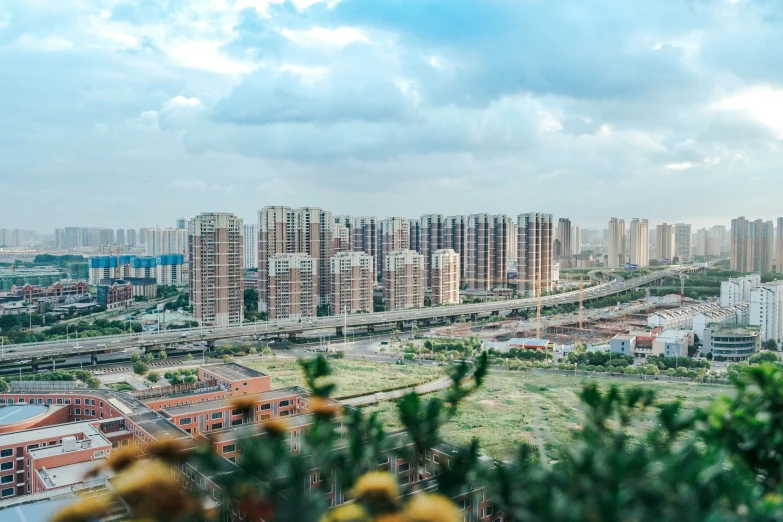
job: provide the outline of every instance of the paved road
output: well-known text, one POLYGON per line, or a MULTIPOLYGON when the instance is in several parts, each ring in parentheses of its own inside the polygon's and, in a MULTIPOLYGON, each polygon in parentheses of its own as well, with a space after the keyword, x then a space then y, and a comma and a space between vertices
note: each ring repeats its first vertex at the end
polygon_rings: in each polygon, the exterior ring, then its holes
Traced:
POLYGON ((451 384, 452 380, 448 378, 444 378, 437 381, 424 384, 420 386, 387 392, 369 394, 364 396, 339 401, 345 405, 354 407, 365 406, 392 399, 398 399, 413 391, 420 395, 431 393, 447 389, 451 384))
MULTIPOLYGON (((78 345, 73 341, 51 341, 36 343, 9 345, 0 351, 0 362, 57 356, 76 356, 86 353, 107 352, 141 346, 154 349, 168 344, 196 340, 213 342, 221 339, 261 337, 266 338, 291 334, 317 335, 321 333, 327 334, 344 327, 362 328, 449 317, 457 317, 533 308, 537 307, 537 298, 518 299, 472 304, 366 314, 312 318, 301 320, 288 319, 229 326, 222 328, 199 328, 161 332, 152 334, 139 334, 98 337, 78 340, 78 345)), ((584 289, 583 299, 599 298, 620 293, 662 278, 678 277, 679 272, 699 269, 698 266, 671 268, 628 280, 617 279, 584 289)), ((569 292, 540 298, 542 306, 549 306, 577 302, 580 298, 579 292, 569 292)))

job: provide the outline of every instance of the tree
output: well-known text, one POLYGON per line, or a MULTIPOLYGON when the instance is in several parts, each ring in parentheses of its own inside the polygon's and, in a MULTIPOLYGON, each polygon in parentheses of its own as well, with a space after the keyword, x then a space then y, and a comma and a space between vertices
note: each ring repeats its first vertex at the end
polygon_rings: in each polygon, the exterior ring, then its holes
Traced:
POLYGON ((224 355, 222 358, 224 364, 232 364, 234 363, 234 359, 228 355, 224 355))
POLYGON ((392 341, 398 341, 400 337, 401 333, 401 331, 397 329, 396 329, 394 330, 393 330, 391 338, 392 341))
POLYGON ((257 355, 258 353, 258 351, 256 347, 252 347, 246 352, 250 355, 257 355))
POLYGON ((0 393, 4 393, 8 391, 9 390, 9 386, 6 380, 2 378, 0 378, 0 393))
POLYGON ((158 359, 162 361, 167 359, 167 354, 165 350, 161 350, 158 354, 158 359))
POLYGON ((133 372, 141 377, 149 371, 149 366, 145 363, 140 361, 133 364, 133 372))
POLYGON ((144 355, 143 360, 145 363, 149 363, 153 361, 154 359, 154 357, 152 353, 148 353, 144 355))
POLYGON ((415 340, 419 331, 419 328, 415 323, 412 327, 412 339, 414 339, 415 340))
POLYGON ((138 353, 134 353, 131 357, 131 362, 134 363, 141 361, 141 357, 138 353))
POLYGON ((267 345, 262 348, 261 356, 273 356, 276 354, 275 353, 270 346, 267 345))
POLYGON ((781 361, 780 356, 776 353, 772 351, 765 351, 767 350, 756 353, 748 359, 749 364, 760 364, 766 362, 773 363, 777 363, 781 361))
POLYGON ((764 343, 764 347, 766 350, 777 351, 778 349, 778 344, 776 340, 774 339, 769 339, 764 343))
POLYGON ((154 372, 149 372, 146 377, 149 381, 153 383, 157 383, 158 382, 160 378, 159 374, 158 374, 154 372))
POLYGON ((194 358, 192 354, 188 353, 185 357, 185 360, 190 361, 194 358))

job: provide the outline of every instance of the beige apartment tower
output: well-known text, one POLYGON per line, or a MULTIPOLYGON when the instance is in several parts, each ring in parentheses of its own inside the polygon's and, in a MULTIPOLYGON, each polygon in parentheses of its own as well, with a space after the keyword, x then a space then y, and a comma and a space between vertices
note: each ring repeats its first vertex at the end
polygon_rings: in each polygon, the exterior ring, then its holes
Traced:
POLYGON ((640 267, 647 267, 649 264, 649 224, 647 219, 632 218, 630 225, 630 240, 629 263, 638 265, 640 267))
POLYGON ((459 256, 453 249, 441 249, 432 253, 431 258, 431 273, 430 277, 431 285, 431 302, 432 306, 438 306, 460 304, 460 298, 459 290, 460 282, 460 275, 459 256))
POLYGON ((656 227, 656 258, 659 260, 668 260, 668 263, 672 263, 676 254, 676 240, 675 242, 676 232, 675 225, 670 225, 665 223, 656 227))
POLYGON ((775 244, 775 271, 778 273, 783 273, 783 217, 777 219, 776 233, 775 244))
POLYGON ((362 252, 340 252, 330 259, 330 268, 332 285, 331 307, 333 315, 362 312, 373 312, 373 293, 375 278, 373 257, 362 252))
POLYGON ((188 222, 188 249, 190 264, 189 287, 189 295, 195 318, 200 324, 219 327, 243 323, 243 220, 230 213, 203 213, 188 222))
POLYGON ((270 257, 267 264, 268 276, 268 307, 269 320, 278 319, 312 317, 317 317, 318 298, 317 294, 319 282, 317 266, 317 260, 305 253, 281 253, 270 257))
POLYGON ((626 231, 625 220, 612 217, 608 224, 608 245, 607 268, 617 268, 622 267, 625 263, 626 241, 626 231))
POLYGON ((433 254, 441 249, 445 248, 445 217, 441 214, 429 214, 421 217, 419 221, 420 246, 418 251, 425 257, 425 285, 427 289, 432 287, 431 277, 433 254))
POLYGON ((413 308, 422 308, 424 304, 424 270, 425 264, 423 255, 407 249, 390 252, 386 255, 384 262, 383 285, 383 295, 387 311, 401 310, 413 308))

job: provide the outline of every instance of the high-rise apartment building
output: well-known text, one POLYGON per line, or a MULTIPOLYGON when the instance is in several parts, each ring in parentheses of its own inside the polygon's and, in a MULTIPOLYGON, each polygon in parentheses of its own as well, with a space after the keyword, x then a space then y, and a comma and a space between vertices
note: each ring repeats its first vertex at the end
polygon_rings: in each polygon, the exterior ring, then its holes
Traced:
POLYGON ((675 224, 675 253, 680 263, 686 263, 692 261, 692 228, 690 224, 680 223, 675 224))
POLYGON ((419 253, 421 249, 421 222, 416 219, 408 219, 409 229, 409 249, 419 253))
POLYGON ((553 254, 552 249, 553 219, 551 214, 541 213, 527 213, 519 215, 517 219, 518 233, 517 247, 518 251, 517 263, 518 267, 518 291, 523 294, 536 295, 537 291, 544 292, 551 292, 553 288, 553 254))
POLYGON ((751 272, 764 273, 772 270, 775 246, 774 227, 773 222, 769 221, 765 222, 760 219, 751 222, 743 216, 731 221, 731 244, 730 249, 731 255, 730 266, 731 270, 742 272, 751 272))
POLYGON ((701 256, 716 256, 720 255, 721 247, 721 238, 719 232, 715 231, 716 226, 710 229, 701 229, 696 232, 696 255, 701 256))
POLYGON ((138 245, 144 245, 146 240, 147 234, 147 228, 140 228, 138 231, 138 245))
POLYGON ((382 273, 383 265, 383 260, 380 254, 380 227, 378 218, 374 216, 363 216, 359 217, 354 217, 351 222, 352 242, 352 251, 363 252, 373 257, 375 265, 375 269, 376 277, 382 273))
POLYGON ((467 249, 466 260, 467 264, 466 277, 467 288, 473 290, 491 290, 496 287, 503 287, 507 285, 507 265, 509 258, 510 242, 509 235, 512 223, 509 217, 502 214, 497 215, 487 214, 472 214, 467 217, 467 249))
POLYGON ((432 285, 431 278, 431 273, 433 258, 433 254, 437 251, 445 248, 445 232, 446 218, 441 214, 429 214, 421 217, 419 221, 420 241, 420 245, 419 252, 424 256, 425 262, 425 286, 430 289, 432 285))
POLYGON ((163 229, 157 228, 145 228, 145 239, 144 244, 146 256, 158 256, 168 254, 185 254, 187 251, 187 230, 170 228, 163 229))
POLYGON ((582 239, 581 228, 578 226, 574 226, 572 230, 572 234, 571 253, 573 255, 577 255, 581 254, 581 249, 582 239))
POLYGON ((224 326, 243 323, 243 272, 242 268, 243 254, 243 220, 230 213, 202 213, 188 222, 188 255, 190 262, 189 280, 190 286, 190 302, 193 307, 195 319, 201 324, 213 326, 224 326))
POLYGON ((243 226, 243 243, 244 247, 243 262, 243 268, 248 269, 258 269, 258 225, 248 223, 243 226))
POLYGON ((750 324, 761 327, 762 340, 774 339, 779 345, 783 337, 783 281, 776 281, 769 283, 763 284, 758 287, 751 290, 750 305, 750 324))
POLYGON ((340 237, 335 243, 341 249, 332 251, 334 254, 345 251, 353 251, 353 218, 348 215, 334 215, 333 217, 335 225, 339 225, 338 233, 340 237), (344 239, 346 233, 348 239, 344 239))
POLYGON ((423 255, 408 249, 389 252, 385 257, 383 279, 383 295, 386 308, 389 311, 413 308, 422 308, 424 304, 424 269, 425 265, 423 255))
POLYGON ((311 317, 317 317, 319 279, 317 265, 318 261, 313 257, 305 253, 278 253, 268 258, 267 262, 268 284, 268 311, 269 319, 277 319, 311 317))
POLYGON ((183 217, 176 219, 176 229, 179 230, 186 230, 187 224, 187 220, 183 217))
POLYGON ((775 246, 775 271, 778 273, 783 273, 783 217, 777 219, 776 233, 775 246))
POLYGON ((336 254, 340 252, 351 252, 351 232, 350 228, 340 223, 335 223, 331 225, 331 234, 333 247, 332 248, 332 253, 336 254))
POLYGON ((385 268, 386 255, 393 251, 410 250, 411 241, 410 240, 410 224, 408 219, 399 217, 392 217, 381 220, 379 224, 380 232, 380 242, 379 253, 381 257, 383 270, 385 268))
POLYGON ((676 244, 675 233, 676 235, 675 225, 670 225, 665 223, 656 227, 656 236, 657 240, 656 245, 656 258, 661 261, 668 260, 663 262, 673 263, 676 253, 676 244))
POLYGON ((559 257, 569 258, 572 254, 572 228, 570 219, 565 218, 561 218, 558 220, 557 231, 557 236, 556 238, 560 243, 559 257))
POLYGON ((461 302, 459 293, 460 283, 460 277, 459 256, 453 249, 440 249, 432 252, 430 264, 431 270, 430 278, 431 286, 431 302, 432 306, 437 306, 458 304, 461 302))
POLYGON ((451 249, 455 251, 459 256, 460 268, 460 286, 467 286, 467 229, 468 217, 463 215, 451 216, 445 218, 444 233, 444 248, 451 249))
POLYGON ((334 242, 332 236, 333 214, 320 208, 309 207, 297 208, 278 206, 270 206, 259 211, 259 305, 261 310, 266 310, 268 303, 267 289, 268 285, 268 259, 279 253, 306 253, 315 260, 319 284, 316 290, 319 305, 327 305, 331 297, 331 286, 329 268, 329 260, 333 255, 334 242))
POLYGON ((373 312, 373 293, 375 280, 374 265, 374 259, 369 255, 362 252, 346 252, 336 253, 330 260, 332 286, 331 307, 333 315, 362 312, 373 312))
POLYGON ((30 230, 10 229, 0 229, 0 246, 13 247, 19 247, 33 240, 35 236, 35 232, 30 230))
POLYGON ((629 263, 638 265, 640 267, 647 267, 649 264, 649 224, 647 219, 632 218, 630 225, 630 240, 629 263))
POLYGON ((626 231, 625 220, 616 218, 611 218, 608 225, 607 239, 608 245, 607 268, 617 268, 622 267, 625 263, 626 241, 626 231))
POLYGON ((129 246, 134 247, 138 245, 138 240, 137 231, 134 229, 128 229, 126 232, 126 241, 128 245, 129 246))
POLYGON ((117 229, 116 232, 116 243, 119 245, 127 245, 127 243, 126 234, 124 229, 117 229))
POLYGON ((750 302, 751 298, 751 291, 761 286, 761 278, 760 274, 749 274, 741 277, 733 278, 721 282, 720 291, 720 303, 721 307, 728 307, 738 304, 750 302))

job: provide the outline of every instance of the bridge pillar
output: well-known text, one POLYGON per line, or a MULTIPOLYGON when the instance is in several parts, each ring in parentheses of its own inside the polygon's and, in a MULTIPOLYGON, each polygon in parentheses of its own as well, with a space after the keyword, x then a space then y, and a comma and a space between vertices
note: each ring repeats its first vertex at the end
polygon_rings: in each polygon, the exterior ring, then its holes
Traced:
POLYGON ((338 337, 342 337, 343 335, 343 328, 342 326, 338 326, 337 328, 336 326, 336 334, 338 337))
POLYGON ((399 321, 398 323, 397 321, 397 330, 398 330, 402 331, 404 328, 404 323, 403 321, 399 321))
POLYGON ((98 360, 97 355, 98 354, 94 352, 92 353, 91 354, 91 363, 93 366, 97 365, 98 360))
POLYGON ((499 316, 500 315, 500 311, 493 311, 492 310, 491 315, 495 316, 499 316))
POLYGON ((292 333, 294 332, 288 334, 288 338, 290 341, 294 341, 296 338, 296 333, 292 333))
POLYGON ((37 357, 33 357, 31 361, 31 366, 33 371, 37 372, 38 370, 38 359, 37 357))
POLYGON ((215 347, 215 342, 213 341, 207 341, 207 351, 213 351, 215 347))
POLYGON ((472 313, 471 312, 470 317, 471 322, 475 322, 477 320, 478 316, 478 314, 476 313, 472 313))
POLYGON ((458 316, 451 316, 449 319, 452 324, 457 322, 458 318, 458 316))
POLYGON ((374 327, 372 326, 367 326, 367 332, 369 333, 373 333, 374 331, 374 327))

